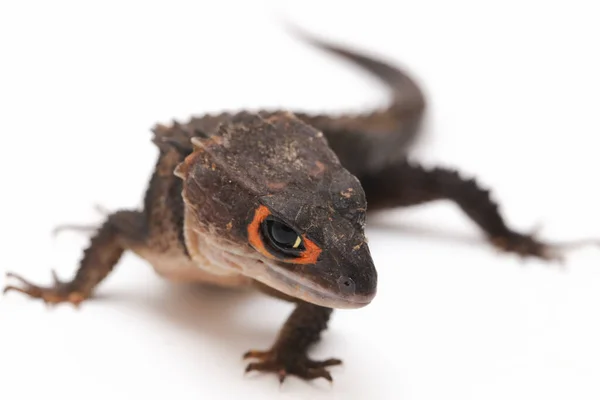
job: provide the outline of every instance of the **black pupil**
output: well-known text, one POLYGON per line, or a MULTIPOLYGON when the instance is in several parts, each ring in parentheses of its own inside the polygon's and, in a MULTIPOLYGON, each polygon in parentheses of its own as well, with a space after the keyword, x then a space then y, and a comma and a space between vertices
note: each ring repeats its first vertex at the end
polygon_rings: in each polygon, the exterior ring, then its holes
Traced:
POLYGON ((287 247, 293 247, 297 240, 298 235, 295 231, 286 225, 280 222, 276 221, 270 221, 270 230, 271 236, 275 242, 280 245, 287 247))

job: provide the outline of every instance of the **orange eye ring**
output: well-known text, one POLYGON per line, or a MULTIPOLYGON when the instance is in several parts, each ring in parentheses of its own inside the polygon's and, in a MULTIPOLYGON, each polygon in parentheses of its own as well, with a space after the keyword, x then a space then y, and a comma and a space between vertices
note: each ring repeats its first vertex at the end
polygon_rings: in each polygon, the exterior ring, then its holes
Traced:
POLYGON ((265 220, 271 213, 269 209, 264 205, 260 205, 255 211, 254 217, 252 221, 248 226, 248 239, 250 244, 259 252, 266 257, 294 264, 312 264, 316 263, 322 250, 319 246, 310 240, 305 235, 301 235, 305 249, 296 258, 282 259, 278 257, 268 250, 264 242, 260 227, 265 220))

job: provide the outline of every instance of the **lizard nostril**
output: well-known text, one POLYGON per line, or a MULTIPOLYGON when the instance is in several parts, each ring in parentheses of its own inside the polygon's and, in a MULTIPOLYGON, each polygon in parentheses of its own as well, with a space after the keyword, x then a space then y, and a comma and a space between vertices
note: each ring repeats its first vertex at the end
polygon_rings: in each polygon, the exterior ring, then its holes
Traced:
POLYGON ((354 294, 355 292, 355 284, 353 280, 350 277, 346 276, 340 276, 337 281, 340 291, 346 294, 354 294))

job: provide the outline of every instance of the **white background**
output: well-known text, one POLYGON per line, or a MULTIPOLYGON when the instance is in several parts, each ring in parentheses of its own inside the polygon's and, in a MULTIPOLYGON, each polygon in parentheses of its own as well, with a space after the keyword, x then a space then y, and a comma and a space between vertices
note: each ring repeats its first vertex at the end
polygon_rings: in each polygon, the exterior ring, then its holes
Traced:
MULTIPOLYGON (((385 105, 386 91, 367 75, 296 41, 285 33, 280 22, 283 15, 311 32, 404 65, 423 84, 430 102, 426 139, 419 151, 422 161, 460 168, 491 187, 512 227, 527 230, 543 222, 542 236, 560 241, 600 235, 599 179, 600 15, 596 1, 368 1, 314 1, 126 2, 6 1, 0 7, 1 228, 2 270, 12 270, 45 284, 53 266, 63 278, 72 276, 87 240, 86 234, 66 233, 53 240, 50 230, 59 223, 100 223, 94 203, 111 210, 138 206, 156 155, 149 133, 152 124, 211 111, 284 107, 316 112, 354 110, 385 105)), ((493 251, 473 224, 452 204, 442 202, 412 209, 386 213, 369 219, 368 237, 379 274, 379 291, 374 303, 363 309, 336 312, 313 357, 341 357, 346 364, 331 369, 335 382, 288 380, 280 387, 274 375, 243 374, 242 354, 250 348, 268 348, 293 306, 262 296, 175 287, 159 279, 146 263, 128 254, 98 289, 97 298, 76 310, 67 304, 53 309, 14 293, 0 299, 0 399, 270 399, 600 399, 600 250, 589 247, 569 254, 566 269, 493 251)))

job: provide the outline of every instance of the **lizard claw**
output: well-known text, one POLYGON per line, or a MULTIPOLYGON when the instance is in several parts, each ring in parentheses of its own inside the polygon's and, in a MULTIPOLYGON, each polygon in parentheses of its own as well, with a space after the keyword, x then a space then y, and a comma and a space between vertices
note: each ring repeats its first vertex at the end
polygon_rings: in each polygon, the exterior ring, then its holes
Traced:
POLYGON ((305 380, 311 380, 319 378, 323 378, 330 382, 333 381, 331 374, 326 368, 332 366, 339 365, 343 362, 338 359, 329 359, 321 361, 311 360, 304 354, 295 354, 294 352, 283 349, 274 349, 267 351, 262 351, 252 350, 245 353, 243 357, 245 359, 251 358, 258 359, 258 362, 252 362, 247 365, 245 372, 255 371, 266 372, 273 372, 277 374, 280 384, 290 375, 294 375, 305 380))
MULTIPOLYGON (((99 226, 95 225, 87 224, 62 224, 56 226, 52 231, 52 236, 54 237, 61 233, 65 231, 71 231, 91 233, 98 230, 99 226)), ((110 211, 101 205, 97 203, 94 207, 94 209, 97 213, 106 218, 110 215, 110 211)))
POLYGON ((536 257, 545 261, 559 263, 563 268, 565 264, 565 254, 567 250, 572 250, 591 245, 600 247, 600 240, 592 239, 586 239, 568 242, 551 244, 543 242, 537 239, 538 234, 541 230, 541 225, 538 224, 529 234, 522 234, 515 232, 511 232, 507 235, 499 236, 491 238, 491 241, 497 249, 502 251, 516 253, 523 259, 527 257, 536 257))
POLYGON ((5 273, 7 278, 17 280, 21 285, 8 285, 4 287, 3 294, 13 291, 22 293, 31 297, 40 299, 49 305, 56 304, 63 302, 67 302, 72 304, 77 308, 85 298, 82 293, 72 290, 70 282, 62 282, 54 270, 52 270, 53 285, 48 287, 37 286, 19 275, 9 272, 5 273))
POLYGON ((67 224, 63 224, 55 227, 52 231, 52 236, 55 237, 61 233, 65 231, 85 232, 90 233, 95 231, 99 228, 93 225, 89 225, 67 224))

